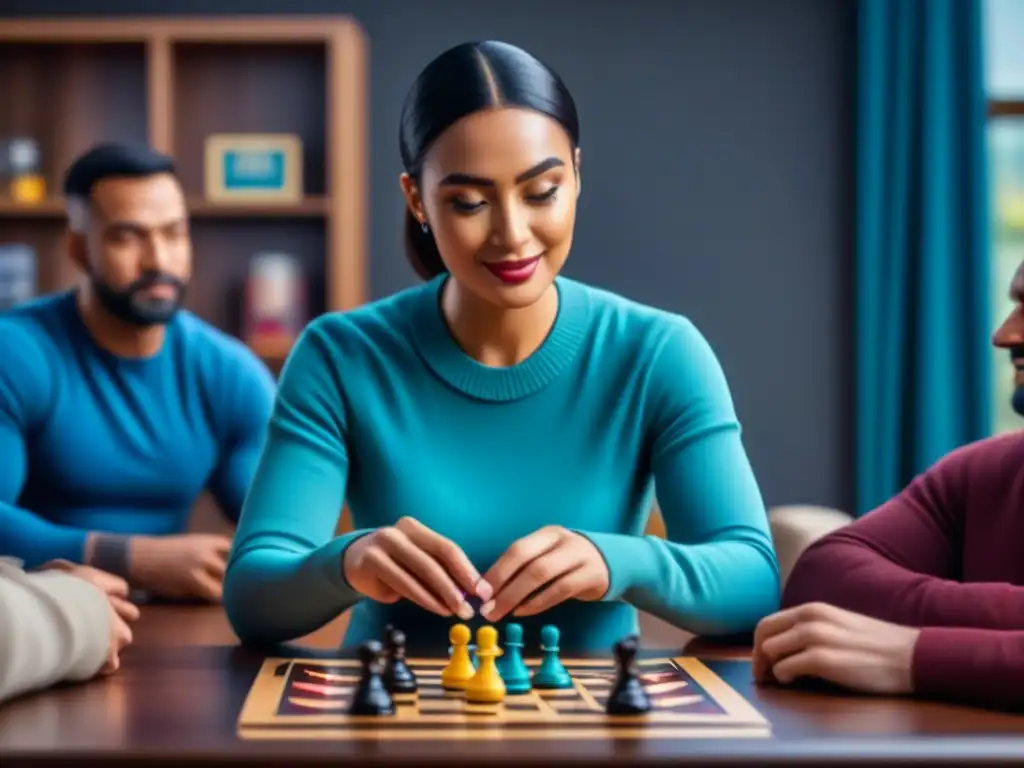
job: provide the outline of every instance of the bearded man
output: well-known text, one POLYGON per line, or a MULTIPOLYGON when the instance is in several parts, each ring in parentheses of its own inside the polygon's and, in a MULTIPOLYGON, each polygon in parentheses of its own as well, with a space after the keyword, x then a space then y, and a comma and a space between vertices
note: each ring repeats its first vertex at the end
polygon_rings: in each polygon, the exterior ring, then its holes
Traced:
POLYGON ((218 602, 230 539, 186 532, 197 495, 209 489, 228 519, 236 521, 260 455, 275 392, 274 376, 244 344, 181 308, 192 270, 192 247, 185 196, 172 159, 145 146, 102 143, 77 158, 66 173, 63 189, 68 211, 67 255, 85 278, 76 288, 34 299, 0 315, 0 556, 16 557, 28 570, 56 561, 87 565, 116 575, 152 595, 218 602))

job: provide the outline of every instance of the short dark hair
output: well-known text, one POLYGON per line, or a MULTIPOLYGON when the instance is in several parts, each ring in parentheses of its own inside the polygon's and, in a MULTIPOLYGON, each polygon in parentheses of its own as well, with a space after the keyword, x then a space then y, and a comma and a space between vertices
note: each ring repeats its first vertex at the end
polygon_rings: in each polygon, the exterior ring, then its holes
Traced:
MULTIPOLYGON (((425 154, 436 139, 456 121, 480 110, 500 106, 517 106, 535 110, 558 121, 569 135, 574 149, 579 144, 579 122, 575 103, 565 84, 553 70, 529 53, 515 46, 500 41, 465 42, 438 55, 421 73, 407 95, 402 108, 399 139, 402 162, 408 175, 419 184, 425 154)), ((423 279, 429 279, 446 271, 434 238, 407 208, 404 227, 406 256, 414 269, 423 279)))
POLYGON ((103 143, 95 145, 75 159, 65 174, 63 192, 66 198, 88 199, 95 184, 104 179, 114 177, 128 177, 141 178, 164 173, 176 174, 174 159, 145 145, 125 143, 103 143))

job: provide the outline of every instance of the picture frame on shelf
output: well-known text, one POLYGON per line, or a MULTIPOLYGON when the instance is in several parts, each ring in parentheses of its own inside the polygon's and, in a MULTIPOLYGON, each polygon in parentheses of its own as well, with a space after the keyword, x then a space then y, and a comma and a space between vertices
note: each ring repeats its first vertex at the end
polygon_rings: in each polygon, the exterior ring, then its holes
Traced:
MULTIPOLYGON (((187 307, 204 321, 241 340, 244 287, 249 275, 249 258, 264 251, 290 254, 301 266, 307 316, 352 309, 368 300, 368 141, 369 87, 366 36, 357 20, 345 14, 282 16, 269 17, 148 15, 90 19, 21 19, 0 27, 0 82, 13 84, 12 99, 0 106, 0 151, 0 243, 27 244, 36 254, 36 294, 68 290, 81 277, 66 256, 67 209, 58 182, 78 153, 104 140, 143 143, 172 156, 188 206, 194 262, 187 307), (242 180, 226 172, 225 157, 245 157, 242 180), (10 154, 11 141, 28 138, 36 142, 32 152, 10 154), (20 182, 16 195, 11 187, 16 171, 20 182)), ((293 333, 267 333, 264 308, 258 344, 269 365, 287 349, 293 333)))
POLYGON ((299 260, 290 254, 278 252, 261 252, 250 258, 245 290, 243 336, 246 343, 261 358, 280 361, 286 358, 308 320, 307 280, 299 260))
POLYGON ((207 137, 205 143, 205 197, 210 202, 220 204, 240 204, 263 203, 296 204, 302 201, 304 195, 302 165, 302 142, 299 136, 291 134, 214 134, 207 137))

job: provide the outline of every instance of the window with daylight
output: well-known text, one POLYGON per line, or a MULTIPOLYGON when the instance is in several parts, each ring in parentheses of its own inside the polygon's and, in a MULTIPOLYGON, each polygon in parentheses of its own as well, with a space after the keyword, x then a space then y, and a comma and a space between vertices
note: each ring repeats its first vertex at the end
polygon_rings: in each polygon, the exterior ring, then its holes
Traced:
MULTIPOLYGON (((993 214, 992 263, 993 329, 1003 320, 1012 307, 1007 291, 1014 272, 1024 260, 1024 43, 1024 2, 1020 0, 986 0, 985 12, 986 56, 986 72, 990 106, 989 143, 993 214)), ((1014 383, 1006 352, 994 349, 992 355, 994 396, 993 409, 993 432, 1021 429, 1021 418, 1011 410, 1010 399, 1014 383)))

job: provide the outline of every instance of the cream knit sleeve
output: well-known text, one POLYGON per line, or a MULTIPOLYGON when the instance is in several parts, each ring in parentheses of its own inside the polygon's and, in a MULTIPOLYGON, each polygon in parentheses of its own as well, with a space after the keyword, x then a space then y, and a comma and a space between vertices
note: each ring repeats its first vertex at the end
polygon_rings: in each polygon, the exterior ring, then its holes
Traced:
POLYGON ((111 639, 111 620, 108 602, 103 594, 86 581, 59 571, 24 572, 19 561, 0 558, 0 701, 66 681, 82 681, 94 677, 107 658, 111 639))

